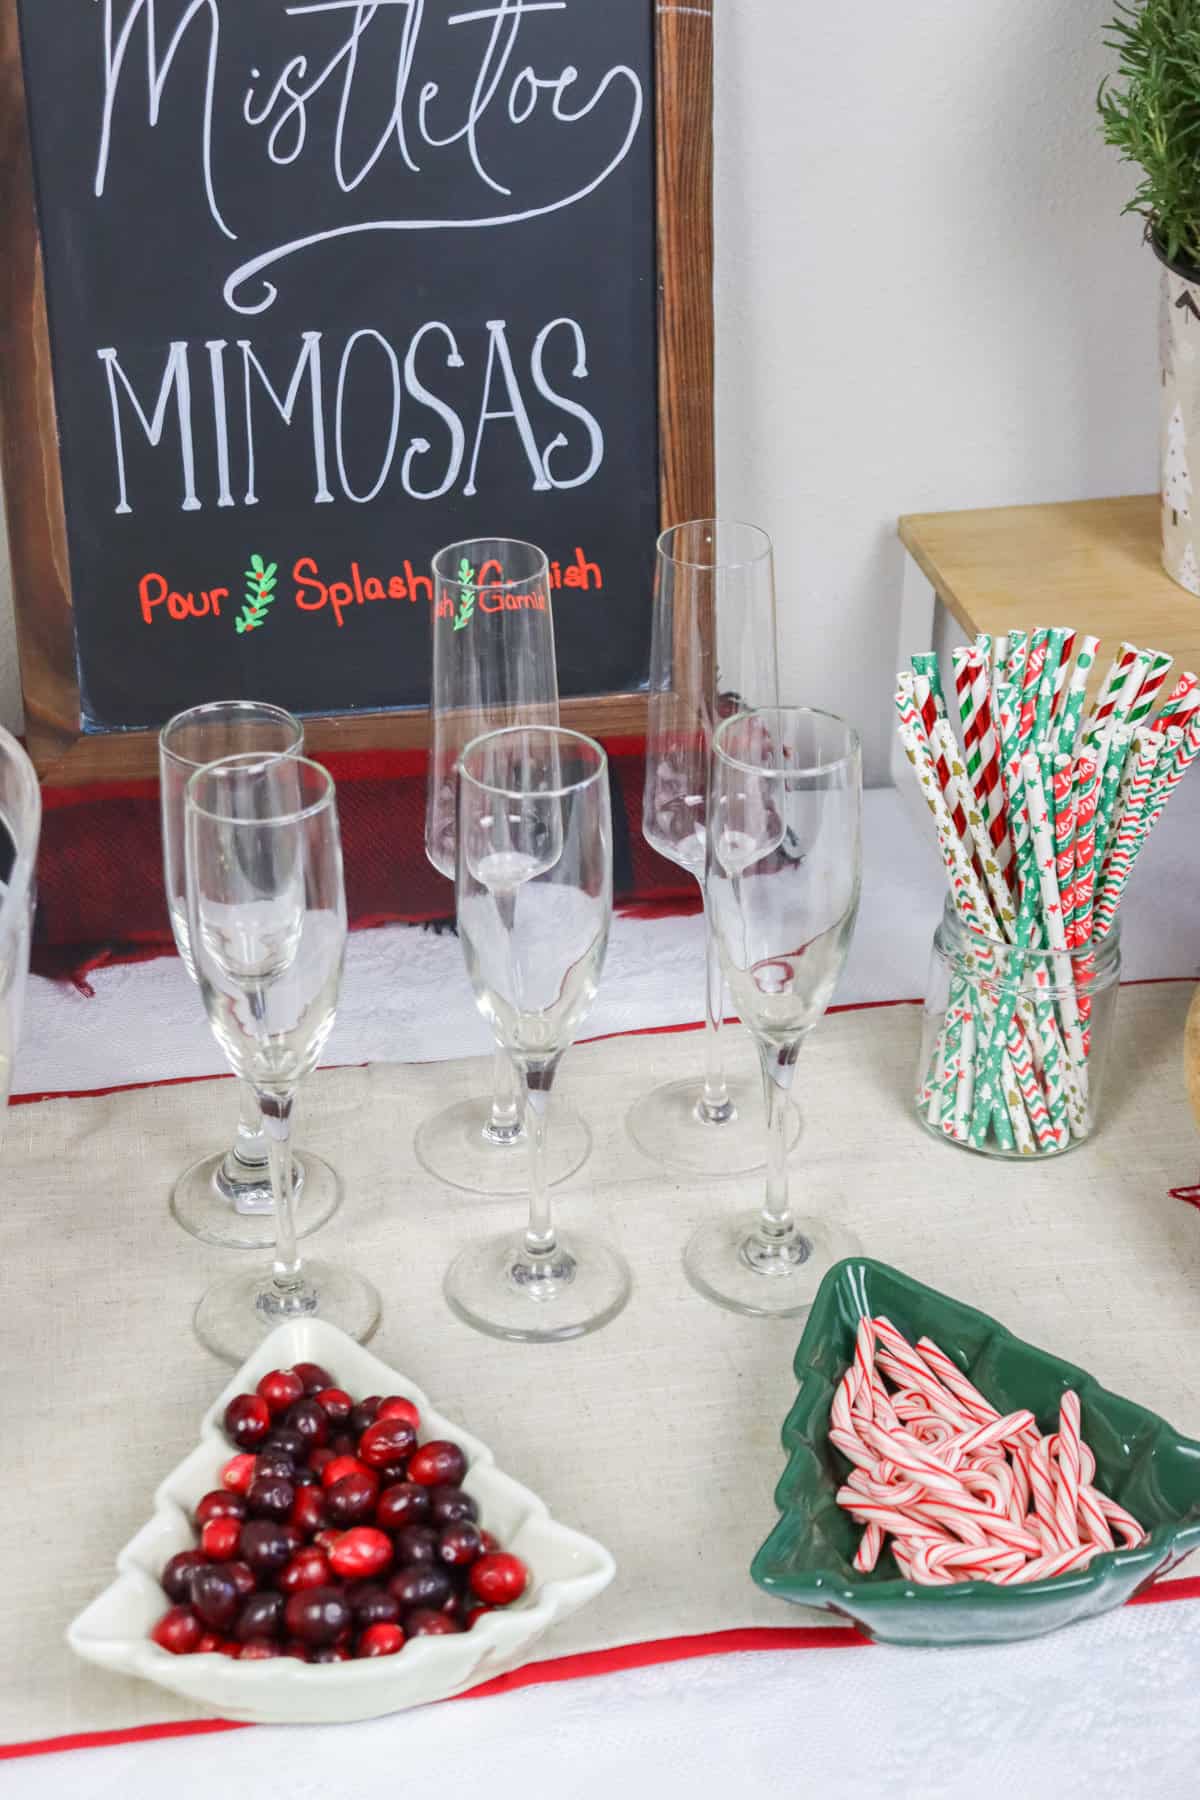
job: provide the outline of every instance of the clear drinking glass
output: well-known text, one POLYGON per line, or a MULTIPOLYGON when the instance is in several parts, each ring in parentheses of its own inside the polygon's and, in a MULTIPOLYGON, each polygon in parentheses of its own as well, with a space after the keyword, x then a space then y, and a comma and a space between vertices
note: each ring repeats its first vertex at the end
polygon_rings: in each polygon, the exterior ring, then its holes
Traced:
POLYGON ((785 1118, 800 1046, 826 1009, 844 964, 857 915, 861 875, 861 756, 857 733, 837 717, 807 709, 768 709, 736 716, 719 726, 714 739, 709 801, 708 884, 711 919, 736 1010, 759 1048, 767 1110, 767 1181, 762 1210, 724 1216, 698 1229, 684 1252, 688 1280, 707 1298, 743 1314, 779 1316, 806 1312, 829 1265, 859 1248, 854 1240, 826 1221, 794 1218, 789 1207, 785 1118))
POLYGON ((578 1337, 609 1322, 627 1302, 631 1285, 626 1262, 606 1244, 578 1232, 560 1238, 552 1221, 545 1167, 548 1103, 558 1067, 594 1000, 606 950, 612 907, 612 833, 607 761, 601 746, 576 733, 556 728, 522 726, 487 735, 461 753, 458 842, 457 922, 478 1007, 521 1076, 528 1152, 529 1228, 475 1243, 462 1252, 446 1274, 445 1293, 452 1310, 469 1325, 498 1337, 524 1342, 578 1337))
POLYGON ((6 1105, 11 1088, 15 1055, 20 1036, 34 912, 35 868, 41 821, 41 796, 36 774, 26 753, 9 732, 0 727, 0 1105, 6 1105))
MULTIPOLYGON (((519 540, 477 539, 448 546, 433 558, 432 665, 425 853, 433 866, 453 882, 456 868, 457 763, 464 746, 488 732, 517 725, 558 725, 559 703, 548 565, 543 550, 519 540)), ((491 1095, 454 1103, 422 1122, 414 1140, 419 1161, 437 1180, 464 1190, 498 1195, 524 1192, 526 1169, 523 1111, 517 1074, 505 1050, 495 1051, 491 1095)), ((577 1171, 591 1150, 590 1129, 573 1109, 559 1106, 545 1153, 547 1180, 554 1185, 577 1171)))
MULTIPOLYGON (((642 829, 651 847, 692 874, 705 892, 706 799, 712 735, 721 719, 746 708, 777 705, 779 698, 773 556, 770 538, 756 526, 706 518, 670 528, 659 539, 655 586, 642 829)), ((757 1081, 726 1079, 721 1044, 724 986, 712 922, 706 911, 705 1073, 654 1089, 640 1097, 629 1114, 628 1129, 639 1150, 670 1168, 706 1174, 741 1173, 763 1166, 761 1104, 757 1081)), ((790 1142, 799 1132, 799 1116, 790 1108, 786 1121, 790 1142)))
MULTIPOLYGON (((284 709, 264 703, 238 700, 206 703, 175 715, 160 732, 159 751, 164 877, 170 922, 180 956, 192 980, 197 979, 189 937, 186 890, 184 793, 196 769, 234 754, 296 756, 304 751, 302 722, 284 709)), ((267 1146, 252 1086, 239 1082, 239 1118, 231 1148, 208 1155, 183 1172, 171 1193, 170 1208, 180 1226, 202 1241, 229 1248, 267 1248, 276 1240, 267 1146)), ((341 1180, 323 1160, 308 1152, 295 1160, 294 1181, 297 1234, 304 1237, 328 1221, 341 1203, 341 1180)))
POLYGON ((211 1028, 236 1074, 253 1086, 267 1140, 276 1232, 273 1269, 224 1279, 208 1290, 195 1309, 195 1328, 202 1343, 227 1360, 240 1362, 268 1330, 284 1321, 319 1316, 364 1342, 379 1323, 379 1295, 355 1273, 314 1261, 302 1266, 296 1241, 290 1123, 298 1083, 314 1068, 334 1023, 347 931, 341 850, 334 785, 326 770, 304 758, 242 754, 199 769, 186 789, 185 861, 190 943, 211 1028))

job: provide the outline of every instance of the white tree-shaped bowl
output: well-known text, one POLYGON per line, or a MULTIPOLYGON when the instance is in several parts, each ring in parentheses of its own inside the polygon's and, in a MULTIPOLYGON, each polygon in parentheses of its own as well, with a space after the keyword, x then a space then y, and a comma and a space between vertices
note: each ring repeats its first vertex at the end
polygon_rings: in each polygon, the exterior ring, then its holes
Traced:
POLYGON ((315 1723, 360 1720, 451 1696, 522 1664, 535 1641, 555 1622, 575 1612, 604 1589, 616 1573, 613 1558, 601 1544, 552 1520, 542 1499, 497 1468, 489 1448, 436 1411, 419 1388, 334 1327, 314 1321, 282 1326, 268 1336, 232 1379, 203 1419, 198 1447, 159 1485, 151 1519, 117 1555, 117 1579, 68 1627, 67 1640, 76 1654, 100 1666, 151 1681, 224 1718, 259 1723, 315 1723), (305 1360, 318 1362, 351 1394, 392 1393, 410 1397, 421 1413, 421 1441, 448 1438, 460 1444, 469 1462, 463 1485, 478 1502, 481 1524, 527 1564, 532 1579, 518 1603, 483 1615, 469 1632, 410 1640, 395 1656, 326 1665, 308 1665, 287 1657, 243 1662, 215 1654, 171 1655, 152 1642, 148 1633, 168 1604, 158 1580, 167 1558, 196 1544, 190 1513, 203 1494, 219 1485, 219 1471, 232 1452, 222 1428, 223 1411, 233 1394, 252 1390, 267 1371, 305 1360))

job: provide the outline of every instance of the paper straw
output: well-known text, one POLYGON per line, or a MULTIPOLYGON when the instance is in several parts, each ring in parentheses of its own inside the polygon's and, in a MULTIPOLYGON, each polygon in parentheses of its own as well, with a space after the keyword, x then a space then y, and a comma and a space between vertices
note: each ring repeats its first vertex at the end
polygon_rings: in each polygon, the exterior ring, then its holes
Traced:
POLYGON ((986 895, 971 865, 962 841, 956 833, 947 803, 936 778, 930 746, 922 733, 910 685, 906 691, 905 682, 912 678, 900 677, 895 698, 898 713, 901 742, 914 768, 921 791, 933 816, 938 843, 949 878, 953 902, 967 924, 986 935, 1001 936, 986 895))
POLYGON ((1039 687, 1046 660, 1049 634, 1046 628, 1037 628, 1031 640, 1022 683, 1019 716, 1019 734, 1022 750, 1027 748, 1033 737, 1039 687))
POLYGON ((1058 745, 1060 752, 1074 754, 1086 692, 1087 683, 1099 644, 1097 637, 1085 635, 1080 641, 1079 648, 1059 716, 1058 745))
POLYGON ((1185 726, 1200 703, 1200 686, 1194 673, 1185 670, 1181 675, 1154 723, 1155 729, 1162 730, 1172 725, 1185 726))
POLYGON ((1029 644, 1028 635, 1025 631, 1019 629, 1009 632, 1008 655, 1004 675, 1005 680, 1012 684, 1019 694, 1023 684, 1029 644))
POLYGON ((1149 651, 1150 663, 1129 715, 1128 723, 1135 729, 1147 719, 1164 684, 1173 660, 1171 656, 1163 652, 1149 651))
POLYGON ((1066 954, 1068 948, 1061 900, 1056 873, 1056 855, 1048 804, 1039 758, 1031 751, 1021 757, 1041 896, 1044 925, 1051 949, 1062 954, 1054 962, 1056 986, 1059 990, 1068 1052, 1075 1065, 1074 1069, 1064 1068, 1063 1079, 1069 1089, 1071 1079, 1077 1082, 1081 1100, 1085 1091, 1086 1073, 1081 1026, 1074 994, 1071 966, 1066 954))
POLYGON ((1094 731, 1102 729, 1111 714, 1117 689, 1137 655, 1136 647, 1123 641, 1105 676, 1095 705, 1088 721, 1088 729, 1094 731))
POLYGON ((1032 731, 1032 739, 1035 744, 1044 739, 1049 731, 1051 714, 1056 692, 1063 647, 1069 634, 1065 628, 1051 628, 1047 638, 1044 664, 1038 685, 1036 707, 1032 731))
POLYGON ((1160 755, 1167 765, 1165 774, 1161 774, 1162 762, 1156 767, 1154 784, 1147 809, 1143 813, 1141 826, 1128 853, 1114 867, 1096 907, 1095 936, 1102 940, 1110 933, 1117 908, 1133 868, 1170 795, 1200 751, 1200 713, 1193 716, 1185 733, 1174 727, 1169 728, 1160 755))
POLYGON ((1075 630, 1069 629, 1065 631, 1057 669, 1054 679, 1052 717, 1058 719, 1070 670, 1071 658, 1074 650, 1077 634, 1075 630))
POLYGON ((1011 893, 992 848, 986 825, 971 792, 966 772, 948 720, 938 719, 931 741, 931 747, 938 759, 939 772, 943 762, 948 770, 944 796, 955 820, 960 810, 965 817, 966 827, 960 834, 965 850, 972 851, 983 875, 999 927, 995 935, 1011 938, 1015 922, 1011 893))

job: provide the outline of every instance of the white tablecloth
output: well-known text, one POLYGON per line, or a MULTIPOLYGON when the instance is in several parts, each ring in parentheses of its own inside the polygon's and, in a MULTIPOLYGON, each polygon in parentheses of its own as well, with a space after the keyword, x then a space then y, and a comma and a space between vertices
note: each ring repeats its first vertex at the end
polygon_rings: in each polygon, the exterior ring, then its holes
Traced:
MULTIPOLYGON (((1200 1763, 1200 1600, 1134 1608, 1029 1645, 975 1651, 809 1650, 722 1656, 554 1685, 346 1728, 263 1729, 0 1763, 0 1796, 82 1795, 211 1800, 211 1795, 390 1796, 407 1783, 452 1782, 503 1800, 555 1794, 591 1800, 635 1779, 637 1793, 702 1800, 733 1794, 940 1797, 1192 1796, 1200 1763)), ((60 1091, 218 1071, 222 1066, 181 966, 172 959, 98 973, 92 1000, 48 981, 32 980, 15 1090, 60 1091)), ((438 1058, 488 1047, 470 1002, 454 937, 398 927, 354 938, 329 1062, 438 1058)), ((845 1002, 919 994, 943 885, 931 845, 915 836, 898 796, 883 789, 867 796, 864 909, 838 1000, 845 1002)), ((1200 974, 1200 782, 1182 788, 1134 878, 1125 909, 1125 978, 1200 974)), ((589 1036, 697 1017, 701 984, 701 924, 692 919, 617 920, 603 990, 587 1029, 589 1036)), ((173 1229, 163 1208, 146 1227, 173 1229)))

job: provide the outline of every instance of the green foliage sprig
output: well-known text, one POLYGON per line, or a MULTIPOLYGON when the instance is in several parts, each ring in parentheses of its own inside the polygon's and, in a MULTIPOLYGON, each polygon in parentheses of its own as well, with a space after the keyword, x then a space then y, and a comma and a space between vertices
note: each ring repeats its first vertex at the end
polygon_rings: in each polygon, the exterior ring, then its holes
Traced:
POLYGON ((277 564, 273 562, 265 566, 261 555, 253 554, 250 559, 250 568, 244 573, 247 584, 244 607, 236 621, 236 629, 239 634, 256 629, 264 622, 268 609, 277 597, 274 592, 277 582, 277 564))
POLYGON ((458 615, 454 619, 453 629, 457 631, 467 627, 473 615, 476 602, 474 582, 475 570, 465 558, 459 563, 458 578, 461 590, 458 615))
POLYGON ((1118 2, 1117 17, 1110 23, 1106 46, 1119 52, 1118 87, 1102 81, 1097 99, 1106 141, 1142 170, 1142 180, 1125 210, 1145 217, 1148 236, 1169 262, 1200 270, 1200 0, 1141 0, 1139 5, 1118 2))

